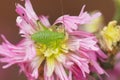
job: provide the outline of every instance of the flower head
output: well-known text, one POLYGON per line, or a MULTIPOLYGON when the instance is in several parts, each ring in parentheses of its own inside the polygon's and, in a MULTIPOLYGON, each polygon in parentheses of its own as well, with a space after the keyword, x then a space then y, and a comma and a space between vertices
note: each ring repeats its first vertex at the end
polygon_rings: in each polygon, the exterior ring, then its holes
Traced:
POLYGON ((109 51, 112 51, 113 49, 117 44, 120 40, 120 34, 119 36, 120 31, 120 27, 118 24, 117 26, 117 21, 113 21, 109 22, 108 26, 103 28, 103 31, 101 31, 101 35, 104 43, 101 43, 106 45, 102 46, 109 51))
POLYGON ((0 45, 0 55, 2 55, 1 62, 5 62, 9 64, 4 68, 6 68, 12 65, 12 64, 16 64, 20 66, 20 71, 23 71, 28 78, 30 80, 34 80, 40 77, 40 79, 49 80, 74 80, 85 79, 87 74, 90 74, 91 71, 90 66, 93 67, 98 74, 105 74, 104 70, 100 67, 97 61, 97 58, 103 59, 107 57, 100 49, 97 45, 97 40, 94 35, 77 29, 78 25, 76 24, 84 24, 89 22, 92 18, 88 13, 81 11, 81 14, 78 16, 67 16, 59 18, 56 21, 53 25, 50 25, 49 21, 48 21, 47 17, 43 16, 37 17, 31 5, 30 0, 25 0, 25 8, 23 7, 19 4, 16 5, 16 11, 20 16, 17 17, 17 25, 18 25, 20 29, 20 33, 23 38, 23 39, 19 44, 15 45, 10 44, 3 36, 3 38, 5 42, 4 43, 0 45), (60 25, 56 24, 58 23, 63 23, 60 25), (73 20, 72 24, 70 22, 73 20))

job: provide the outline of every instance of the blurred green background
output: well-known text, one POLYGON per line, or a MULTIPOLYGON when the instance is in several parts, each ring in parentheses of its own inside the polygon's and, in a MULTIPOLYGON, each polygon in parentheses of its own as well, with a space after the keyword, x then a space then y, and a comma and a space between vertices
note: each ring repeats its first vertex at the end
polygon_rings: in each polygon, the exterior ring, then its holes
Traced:
MULTIPOLYGON (((105 22, 107 23, 108 21, 112 20, 112 18, 114 14, 115 10, 114 8, 114 4, 112 0, 32 0, 31 1, 33 5, 34 9, 38 15, 45 15, 49 16, 49 21, 50 19, 51 25, 55 20, 55 19, 64 14, 77 15, 78 15, 83 5, 85 4, 86 6, 85 10, 89 11, 88 12, 96 10, 98 10, 102 13, 105 18, 105 22), (60 5, 63 5, 63 12, 62 10, 62 6, 60 5), (62 1, 62 3, 60 2, 62 1)), ((14 44, 15 44, 21 39, 18 33, 19 30, 17 26, 16 25, 16 17, 18 16, 15 11, 15 3, 18 2, 22 4, 24 4, 24 2, 22 2, 19 0, 1 0, 0 3, 0 34, 4 34, 9 41, 14 44)), ((17 66, 13 66, 7 69, 3 70, 2 67, 3 64, 0 63, 0 80, 26 80, 24 75, 22 74, 21 76, 18 72, 18 70, 19 70, 17 66)), ((0 37, 0 42, 2 42, 2 40, 0 37)))

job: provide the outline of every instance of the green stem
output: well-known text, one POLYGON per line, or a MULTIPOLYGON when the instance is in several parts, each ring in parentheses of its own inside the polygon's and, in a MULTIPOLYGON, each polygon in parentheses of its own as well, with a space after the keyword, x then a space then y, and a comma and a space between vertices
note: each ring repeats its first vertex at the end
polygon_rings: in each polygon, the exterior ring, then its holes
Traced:
POLYGON ((113 0, 115 4, 115 13, 113 19, 118 21, 119 23, 120 21, 120 0, 113 0))

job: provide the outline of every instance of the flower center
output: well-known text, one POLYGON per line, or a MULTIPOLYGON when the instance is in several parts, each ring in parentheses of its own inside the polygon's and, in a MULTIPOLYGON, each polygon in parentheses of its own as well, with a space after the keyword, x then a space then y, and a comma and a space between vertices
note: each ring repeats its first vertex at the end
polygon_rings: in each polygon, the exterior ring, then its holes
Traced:
POLYGON ((41 56, 41 55, 45 57, 48 57, 56 55, 63 53, 66 53, 68 50, 68 46, 67 48, 66 42, 68 39, 67 34, 64 33, 64 28, 60 26, 61 27, 55 26, 53 26, 53 27, 45 29, 41 31, 39 31, 32 35, 32 38, 35 42, 36 49, 37 53, 37 55, 41 56))
POLYGON ((37 43, 36 46, 37 55, 44 55, 44 57, 49 57, 57 55, 63 53, 67 53, 68 51, 68 49, 66 45, 66 41, 64 40, 62 41, 52 43, 49 45, 48 45, 37 43))

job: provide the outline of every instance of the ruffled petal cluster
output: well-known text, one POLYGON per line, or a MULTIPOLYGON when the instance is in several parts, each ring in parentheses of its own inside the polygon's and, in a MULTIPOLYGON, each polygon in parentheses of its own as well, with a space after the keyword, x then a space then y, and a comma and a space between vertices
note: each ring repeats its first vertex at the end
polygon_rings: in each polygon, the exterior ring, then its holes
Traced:
POLYGON ((94 19, 100 16, 102 14, 98 12, 99 13, 96 13, 93 15, 88 14, 88 12, 84 12, 85 4, 81 10, 80 14, 77 16, 64 15, 58 18, 55 22, 55 24, 60 23, 64 24, 65 27, 68 32, 71 32, 78 29, 78 26, 82 26, 81 25, 89 23, 94 19))

